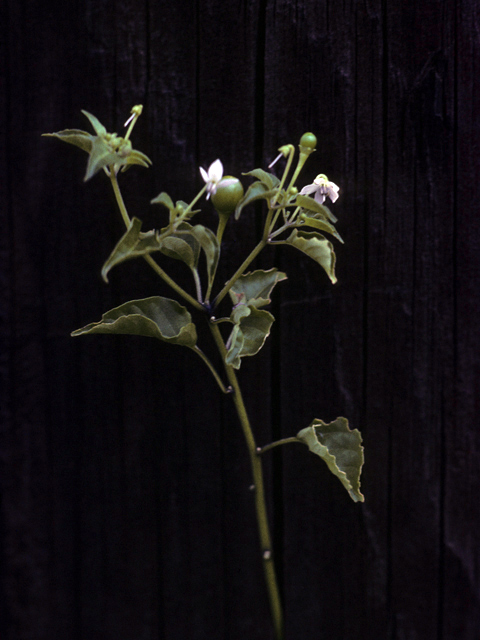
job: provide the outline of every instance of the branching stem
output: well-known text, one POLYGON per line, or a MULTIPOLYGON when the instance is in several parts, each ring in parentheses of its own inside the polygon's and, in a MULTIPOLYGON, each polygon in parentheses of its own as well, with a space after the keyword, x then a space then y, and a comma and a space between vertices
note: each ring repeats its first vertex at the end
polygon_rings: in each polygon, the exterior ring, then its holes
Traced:
POLYGON ((268 238, 262 239, 257 245, 230 279, 223 288, 217 296, 213 304, 213 308, 217 307, 238 279, 244 272, 255 258, 262 250, 266 246, 268 238))
POLYGON ((218 373, 208 358, 196 344, 192 349, 204 362, 207 366, 211 372, 217 383, 223 393, 227 394, 232 391, 224 385, 218 373))
POLYGON ((267 586, 276 640, 283 640, 284 636, 283 621, 283 613, 274 564, 272 546, 267 514, 263 476, 262 461, 258 451, 235 371, 233 367, 225 363, 226 349, 218 325, 210 323, 210 327, 217 346, 220 352, 227 376, 233 391, 232 396, 246 442, 251 464, 255 497, 255 504, 264 572, 267 586))
MULTIPOLYGON (((159 276, 186 301, 199 310, 203 311, 204 309, 203 305, 176 283, 157 263, 150 255, 143 256, 146 261, 159 276)), ((110 179, 120 213, 127 229, 130 227, 131 221, 127 211, 113 167, 110 167, 110 179)))

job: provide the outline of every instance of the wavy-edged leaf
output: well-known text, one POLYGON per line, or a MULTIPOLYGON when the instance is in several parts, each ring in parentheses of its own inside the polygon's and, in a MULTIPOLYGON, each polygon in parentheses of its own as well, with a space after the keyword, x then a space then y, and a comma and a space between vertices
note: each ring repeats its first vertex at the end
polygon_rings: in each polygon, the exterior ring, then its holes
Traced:
POLYGON ((298 219, 299 226, 305 226, 315 228, 321 231, 326 232, 332 235, 342 243, 344 242, 340 235, 332 224, 321 218, 310 217, 302 214, 298 219))
POLYGON ((316 232, 306 232, 295 229, 287 239, 278 243, 290 245, 303 252, 322 266, 333 284, 337 282, 334 269, 335 267, 335 255, 333 245, 325 238, 320 234, 316 232))
POLYGON ((106 129, 93 114, 90 113, 85 110, 80 111, 85 115, 90 122, 97 136, 101 136, 107 133, 106 129))
POLYGON ((256 181, 248 189, 244 196, 239 202, 235 210, 235 219, 238 220, 240 216, 241 212, 243 208, 251 203, 260 199, 264 199, 268 200, 276 194, 276 190, 269 190, 266 185, 261 182, 256 181))
POLYGON ((306 444, 312 452, 321 457, 326 463, 332 473, 339 478, 351 497, 356 502, 364 502, 364 497, 360 491, 360 477, 364 459, 361 434, 357 429, 351 430, 346 418, 340 417, 330 423, 325 423, 321 420, 315 418, 308 427, 300 431, 296 437, 306 444))
POLYGON ((124 261, 149 254, 160 250, 161 246, 157 233, 153 230, 145 233, 140 232, 142 223, 139 219, 134 217, 131 221, 129 227, 117 244, 102 268, 101 275, 105 282, 108 282, 107 273, 115 266, 124 261))
POLYGON ((187 309, 174 300, 158 296, 130 301, 103 314, 101 321, 87 325, 75 331, 70 335, 75 336, 100 333, 105 334, 126 334, 153 337, 170 343, 193 348, 197 340, 196 328, 187 309))
POLYGON ((231 322, 235 324, 239 324, 242 318, 247 316, 251 314, 251 310, 252 308, 245 303, 244 299, 240 300, 233 308, 230 317, 231 322))
POLYGON ((272 291, 277 283, 287 279, 287 275, 275 268, 268 270, 258 270, 244 274, 235 282, 229 292, 231 298, 234 304, 238 304, 238 295, 244 294, 246 303, 259 308, 271 303, 270 296, 272 291))
POLYGON ((240 319, 239 323, 235 325, 227 342, 227 353, 225 361, 236 369, 240 368, 242 357, 255 355, 262 347, 270 332, 271 327, 274 321, 273 315, 264 310, 259 310, 254 307, 250 307, 250 314, 245 316, 240 319))
POLYGON ((255 177, 255 178, 266 186, 267 190, 271 190, 278 186, 280 181, 276 175, 267 172, 260 168, 258 168, 248 172, 242 174, 242 175, 255 177))
POLYGON ((49 133, 41 134, 45 137, 55 137, 63 141, 78 147, 90 154, 94 137, 94 136, 85 131, 74 129, 67 129, 65 130, 53 133, 49 133))

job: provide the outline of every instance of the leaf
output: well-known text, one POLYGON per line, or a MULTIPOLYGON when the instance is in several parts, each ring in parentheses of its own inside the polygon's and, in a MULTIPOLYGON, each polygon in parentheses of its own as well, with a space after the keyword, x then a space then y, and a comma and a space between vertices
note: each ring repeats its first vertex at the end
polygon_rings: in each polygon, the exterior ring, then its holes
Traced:
POLYGON ((107 133, 106 128, 101 124, 97 118, 90 113, 82 109, 82 113, 87 117, 91 124, 97 136, 101 136, 107 133))
POLYGON ((274 321, 273 315, 266 311, 250 307, 252 313, 241 318, 238 324, 235 325, 227 342, 227 353, 225 361, 236 369, 240 368, 242 357, 255 355, 262 347, 270 332, 270 328, 274 321))
POLYGON ((295 205, 300 207, 304 209, 315 213, 320 214, 326 219, 330 219, 332 223, 337 223, 337 218, 333 215, 329 208, 324 205, 319 203, 312 198, 304 195, 299 194, 296 198, 295 205))
POLYGON ((164 206, 171 211, 175 210, 175 206, 170 196, 165 192, 161 192, 158 196, 150 201, 151 204, 160 204, 164 206))
MULTIPOLYGON (((189 236, 179 237, 179 234, 173 234, 161 240, 160 249, 161 252, 171 258, 183 261, 188 266, 192 269, 196 269, 196 264, 198 260, 198 254, 195 245, 192 246, 189 236)), ((193 238, 194 242, 197 241, 193 238)))
POLYGON ((121 160, 118 164, 124 165, 122 171, 129 167, 127 166, 134 165, 139 165, 148 168, 152 163, 149 157, 145 154, 137 150, 132 149, 126 157, 121 160))
POLYGON ((351 497, 356 502, 364 502, 364 497, 360 491, 360 475, 364 460, 361 433, 356 429, 350 430, 347 419, 339 416, 335 421, 327 424, 318 419, 314 419, 310 426, 300 431, 296 437, 306 444, 310 450, 324 460, 332 473, 339 478, 351 497))
POLYGON ((241 174, 251 176, 255 177, 255 178, 266 186, 267 190, 271 190, 275 187, 279 185, 280 181, 275 175, 267 172, 260 168, 258 168, 248 172, 241 174))
POLYGON ((276 190, 270 190, 261 182, 254 182, 248 189, 245 195, 239 202, 235 210, 235 219, 238 220, 240 216, 242 209, 246 206, 257 200, 261 199, 265 199, 269 200, 271 198, 276 194, 276 190))
POLYGON ((201 247, 205 254, 207 266, 207 272, 209 284, 215 276, 216 271, 220 254, 220 248, 215 234, 210 229, 205 227, 202 225, 197 225, 190 227, 190 231, 189 231, 201 247))
POLYGON ((244 274, 235 282, 229 292, 231 298, 234 304, 238 302, 238 296, 244 293, 246 303, 259 308, 271 303, 270 296, 272 291, 276 284, 281 281, 287 279, 286 274, 274 268, 267 271, 258 270, 244 274))
POLYGON ((107 273, 115 266, 126 260, 146 255, 159 250, 161 246, 156 231, 150 231, 144 234, 140 231, 142 223, 139 219, 134 217, 131 221, 129 228, 119 241, 103 266, 101 273, 104 280, 108 282, 107 273))
POLYGON ((299 217, 299 226, 305 226, 312 227, 331 234, 332 235, 341 242, 343 243, 343 240, 333 225, 321 218, 308 217, 302 213, 299 217))
POLYGON ((195 325, 191 321, 191 317, 187 309, 174 300, 158 296, 154 296, 146 299, 130 301, 104 314, 101 321, 90 324, 73 332, 72 336, 101 333, 112 334, 126 334, 153 337, 170 343, 194 348, 197 338, 195 325))
POLYGON ((94 137, 92 141, 92 149, 91 149, 84 181, 88 181, 93 176, 104 167, 116 164, 120 164, 121 159, 117 153, 113 152, 111 146, 101 137, 94 137))
POLYGON ((41 134, 45 137, 56 137, 63 141, 76 146, 89 153, 91 152, 93 136, 85 131, 74 129, 68 129, 54 133, 49 133, 41 134))
POLYGON ((239 369, 241 365, 240 353, 244 343, 245 338, 239 324, 236 324, 233 329, 226 344, 227 352, 225 359, 226 364, 232 366, 236 369, 239 369))
POLYGON ((322 266, 333 284, 337 282, 334 270, 335 264, 335 255, 333 245, 325 238, 320 234, 316 232, 306 232, 295 229, 287 239, 277 244, 288 244, 303 252, 322 266))

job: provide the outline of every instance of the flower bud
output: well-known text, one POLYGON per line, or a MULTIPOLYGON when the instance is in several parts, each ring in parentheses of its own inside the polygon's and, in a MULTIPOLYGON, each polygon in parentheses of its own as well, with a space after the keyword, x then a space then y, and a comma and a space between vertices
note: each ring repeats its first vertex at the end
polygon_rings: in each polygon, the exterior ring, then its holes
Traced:
POLYGON ((217 185, 215 193, 211 196, 212 203, 219 214, 226 214, 230 215, 235 209, 238 203, 244 195, 244 191, 241 181, 232 176, 224 176, 217 185))
POLYGON ((317 143, 317 138, 313 133, 307 132, 301 138, 299 144, 300 152, 308 155, 314 151, 317 143))

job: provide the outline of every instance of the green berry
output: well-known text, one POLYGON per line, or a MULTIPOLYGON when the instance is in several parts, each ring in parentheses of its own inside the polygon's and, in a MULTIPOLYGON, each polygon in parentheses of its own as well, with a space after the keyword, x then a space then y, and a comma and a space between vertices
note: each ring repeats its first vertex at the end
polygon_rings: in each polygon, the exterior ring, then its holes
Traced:
POLYGON ((317 137, 312 133, 308 132, 302 135, 300 140, 299 145, 301 152, 309 154, 314 151, 317 143, 317 137))
POLYGON ((299 145, 310 149, 313 151, 315 148, 317 143, 317 139, 315 135, 312 133, 308 132, 302 135, 299 145))
POLYGON ((231 214, 235 209, 238 203, 244 195, 244 191, 241 181, 232 176, 225 176, 218 184, 214 193, 211 198, 213 204, 218 213, 223 214, 231 214))

